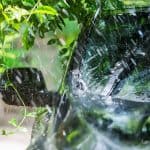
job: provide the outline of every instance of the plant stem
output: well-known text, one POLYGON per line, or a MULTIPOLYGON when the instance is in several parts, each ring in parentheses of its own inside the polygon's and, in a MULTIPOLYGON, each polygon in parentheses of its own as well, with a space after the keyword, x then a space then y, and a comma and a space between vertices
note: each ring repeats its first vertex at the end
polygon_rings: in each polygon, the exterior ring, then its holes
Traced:
POLYGON ((11 85, 15 91, 18 97, 23 105, 24 109, 24 114, 22 119, 18 125, 19 128, 23 123, 26 118, 27 111, 26 106, 22 98, 17 90, 13 84, 11 84, 11 85))
POLYGON ((65 83, 66 78, 70 65, 74 51, 74 47, 72 48, 68 47, 70 48, 70 53, 69 57, 65 71, 62 78, 61 83, 58 89, 59 94, 60 93, 63 93, 64 92, 64 88, 62 91, 62 89, 65 83))
POLYGON ((41 0, 38 0, 37 2, 31 10, 31 11, 27 19, 27 23, 31 17, 31 16, 33 12, 39 4, 41 0))

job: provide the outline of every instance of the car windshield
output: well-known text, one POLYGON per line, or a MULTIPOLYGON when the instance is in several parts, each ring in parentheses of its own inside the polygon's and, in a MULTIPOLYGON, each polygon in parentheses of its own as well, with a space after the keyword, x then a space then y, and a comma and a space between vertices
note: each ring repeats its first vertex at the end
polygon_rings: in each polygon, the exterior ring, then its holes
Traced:
POLYGON ((82 80, 86 88, 81 89, 88 89, 90 92, 97 93, 103 96, 107 96, 112 95, 112 96, 130 100, 149 100, 150 86, 150 67, 149 69, 150 59, 149 61, 150 55, 149 51, 150 47, 149 45, 150 39, 150 13, 149 8, 145 8, 133 13, 129 8, 127 13, 103 15, 103 16, 98 17, 91 30, 87 41, 84 47, 85 51, 82 60, 80 69, 81 71, 80 81, 82 80))

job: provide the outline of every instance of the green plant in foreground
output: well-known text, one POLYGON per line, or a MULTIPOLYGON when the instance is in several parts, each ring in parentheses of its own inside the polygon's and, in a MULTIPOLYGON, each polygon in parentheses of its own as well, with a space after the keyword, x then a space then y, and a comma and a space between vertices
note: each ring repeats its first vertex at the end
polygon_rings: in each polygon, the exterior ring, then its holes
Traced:
MULTIPOLYGON (((9 124, 16 128, 16 130, 19 129, 22 131, 26 132, 28 130, 22 126, 25 120, 25 119, 32 118, 37 118, 42 115, 46 113, 47 112, 46 108, 42 107, 39 107, 35 108, 30 112, 27 111, 26 108, 26 107, 23 108, 25 112, 26 109, 26 113, 25 115, 24 113, 22 119, 19 123, 16 118, 12 118, 12 119, 8 121, 9 124)), ((7 132, 6 130, 5 132, 7 132)))
MULTIPOLYGON (((19 129, 20 130, 25 132, 27 129, 23 127, 23 125, 24 121, 28 118, 37 118, 41 115, 45 114, 47 111, 48 110, 44 107, 41 107, 33 108, 32 111, 28 112, 27 108, 26 107, 22 98, 17 90, 13 84, 8 82, 8 83, 5 84, 5 88, 6 90, 8 86, 11 86, 16 93, 23 106, 22 110, 20 111, 20 115, 22 115, 21 121, 18 121, 17 118, 13 118, 8 121, 8 123, 14 127, 15 127, 16 131, 19 129)), ((15 133, 13 132, 9 132, 5 130, 2 130, 1 133, 3 135, 7 135, 15 133)))
MULTIPOLYGON (((33 1, 25 0, 20 0, 22 1, 17 0, 13 1, 9 0, 2 0, 0 3, 0 25, 1 23, 0 30, 0 51, 5 51, 7 47, 7 49, 15 49, 12 46, 13 41, 17 38, 21 39, 22 46, 26 49, 30 49, 33 46, 35 38, 38 36, 44 38, 46 33, 50 33, 49 41, 48 44, 54 44, 58 45, 60 57, 63 66, 64 74, 62 78, 62 82, 59 89, 61 91, 63 91, 65 83, 64 80, 69 67, 70 62, 73 52, 75 45, 75 41, 77 41, 81 28, 85 28, 91 23, 91 19, 96 10, 96 6, 97 4, 95 0, 91 1, 92 0, 84 1, 86 0, 76 1, 78 0, 72 1, 68 0, 68 1, 62 0, 64 1, 58 1, 50 0, 52 1, 38 0, 31 0, 33 1)), ((1 64, 5 64, 1 58, 1 64)))

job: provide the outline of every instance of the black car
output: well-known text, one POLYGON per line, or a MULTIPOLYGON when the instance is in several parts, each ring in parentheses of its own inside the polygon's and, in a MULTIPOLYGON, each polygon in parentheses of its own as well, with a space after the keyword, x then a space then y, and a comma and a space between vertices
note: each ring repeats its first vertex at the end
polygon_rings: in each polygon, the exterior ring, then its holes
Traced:
POLYGON ((35 68, 12 68, 5 70, 4 74, 3 72, 0 78, 0 91, 2 95, 2 98, 4 102, 10 105, 14 105, 21 106, 23 105, 28 106, 38 106, 36 107, 48 105, 51 106, 53 105, 53 100, 55 96, 55 103, 57 98, 56 98, 58 94, 55 92, 51 92, 47 89, 43 75, 41 71, 35 68))

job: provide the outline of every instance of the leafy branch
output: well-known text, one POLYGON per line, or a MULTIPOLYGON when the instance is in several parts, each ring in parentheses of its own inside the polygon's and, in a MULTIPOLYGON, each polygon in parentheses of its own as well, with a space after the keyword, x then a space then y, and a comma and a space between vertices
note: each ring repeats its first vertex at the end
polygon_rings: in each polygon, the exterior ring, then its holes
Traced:
MULTIPOLYGON (((28 50, 34 45, 34 41, 37 36, 44 38, 46 33, 50 33, 49 41, 48 44, 56 44, 59 49, 59 54, 64 72, 64 74, 62 78, 62 82, 59 89, 65 84, 65 80, 68 70, 71 58, 73 54, 73 50, 75 46, 75 42, 77 41, 79 33, 84 28, 88 27, 91 22, 91 19, 96 10, 98 4, 98 0, 80 0, 82 1, 74 0, 75 1, 69 0, 58 1, 52 0, 51 1, 45 0, 13 0, 15 1, 9 0, 2 0, 0 3, 0 20, 1 26, 0 35, 0 52, 3 48, 3 50, 10 49, 10 44, 14 39, 8 42, 7 38, 13 35, 17 35, 16 37, 22 39, 22 44, 24 48, 28 50)), ((2 62, 3 65, 3 59, 2 62)))

